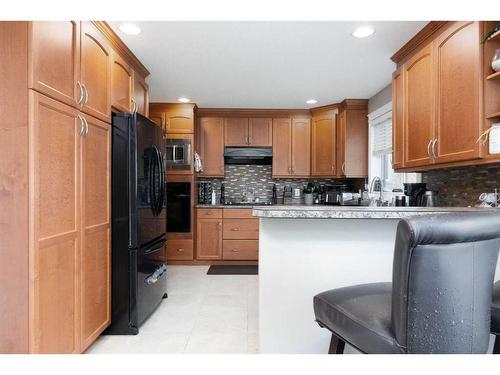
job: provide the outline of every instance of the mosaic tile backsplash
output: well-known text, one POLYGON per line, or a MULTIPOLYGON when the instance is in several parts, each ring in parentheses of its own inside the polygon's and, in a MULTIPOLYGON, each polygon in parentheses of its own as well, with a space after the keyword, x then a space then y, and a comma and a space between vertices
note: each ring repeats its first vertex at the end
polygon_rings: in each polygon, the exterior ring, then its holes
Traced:
POLYGON ((494 192, 495 187, 500 191, 500 164, 488 164, 484 165, 455 168, 449 168, 431 171, 422 174, 422 182, 427 183, 427 189, 434 190, 439 192, 439 200, 441 206, 473 206, 479 202, 478 197, 483 192, 494 192))
POLYGON ((361 188, 364 183, 364 179, 351 179, 347 180, 337 179, 272 179, 272 165, 225 165, 225 178, 201 178, 197 181, 209 181, 216 185, 217 201, 219 200, 221 183, 224 183, 225 189, 226 201, 241 201, 243 190, 250 188, 254 189, 254 194, 256 198, 258 197, 260 201, 266 201, 272 199, 272 192, 273 184, 277 185, 278 196, 281 196, 285 185, 294 187, 299 186, 306 186, 309 181, 315 184, 331 184, 337 182, 347 182, 356 190, 361 183, 361 188))

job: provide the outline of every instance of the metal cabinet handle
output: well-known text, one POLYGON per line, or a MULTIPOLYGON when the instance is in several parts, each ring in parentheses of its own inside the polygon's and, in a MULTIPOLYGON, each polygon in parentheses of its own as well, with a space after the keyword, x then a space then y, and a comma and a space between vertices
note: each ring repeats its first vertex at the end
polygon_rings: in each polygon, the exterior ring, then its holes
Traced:
POLYGON ((222 228, 222 222, 219 222, 218 227, 219 225, 219 230, 223 229, 222 228))
POLYGON ((185 250, 183 248, 179 248, 178 247, 177 252, 184 252, 185 250))
POLYGON ((437 146, 438 139, 436 139, 433 141, 432 148, 433 159, 436 159, 437 157, 436 144, 437 146))
POLYGON ((291 174, 292 172, 291 171, 291 167, 288 167, 288 173, 291 174))
POLYGON ((134 98, 131 98, 132 108, 132 113, 136 113, 137 111, 137 106, 136 102, 134 98))
POLYGON ((231 228, 231 231, 237 231, 241 230, 237 227, 233 228, 231 228))
POLYGON ((211 211, 209 211, 204 214, 206 215, 213 215, 213 212, 211 211))
POLYGON ((343 162, 342 165, 341 170, 342 168, 342 172, 345 176, 345 162, 343 162))
POLYGON ((82 85, 78 80, 76 84, 76 85, 79 90, 80 94, 78 101, 77 100, 77 105, 81 105, 84 99, 84 91, 82 85))
POLYGON ((88 134, 89 128, 88 123, 85 117, 82 116, 83 121, 84 119, 85 127, 85 131, 84 135, 86 136, 88 134))
POLYGON ((235 252, 239 252, 239 250, 237 249, 233 249, 230 251, 235 252))
POLYGON ((86 105, 87 104, 89 95, 88 96, 88 91, 85 84, 82 84, 82 86, 84 93, 84 100, 83 105, 86 105))
POLYGON ((80 129, 79 133, 81 137, 82 136, 84 135, 85 127, 82 117, 79 113, 77 116, 77 117, 80 123, 80 129))
POLYGON ((335 166, 336 165, 332 164, 332 169, 333 173, 335 170, 335 166))
POLYGON ((431 141, 430 139, 427 147, 428 157, 431 158, 432 158, 431 152, 430 149, 431 145, 433 141, 431 138, 431 141))
POLYGON ((248 144, 250 145, 252 142, 252 137, 249 136, 248 139, 248 144))

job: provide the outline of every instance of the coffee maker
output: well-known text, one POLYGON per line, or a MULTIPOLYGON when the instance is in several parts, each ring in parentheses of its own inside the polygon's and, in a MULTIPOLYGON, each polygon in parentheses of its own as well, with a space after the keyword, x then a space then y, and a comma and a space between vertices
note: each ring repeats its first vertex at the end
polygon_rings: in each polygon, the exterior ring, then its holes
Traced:
POLYGON ((423 197, 426 191, 426 183, 404 183, 404 194, 410 198, 408 198, 409 206, 423 206, 423 197))

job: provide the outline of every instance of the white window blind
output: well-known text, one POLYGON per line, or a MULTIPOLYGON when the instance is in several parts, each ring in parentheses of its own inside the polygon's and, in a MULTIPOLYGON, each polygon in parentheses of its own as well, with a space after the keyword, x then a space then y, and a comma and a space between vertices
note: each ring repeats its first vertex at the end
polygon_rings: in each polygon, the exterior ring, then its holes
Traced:
POLYGON ((392 151, 392 119, 390 118, 386 120, 376 124, 373 127, 373 138, 372 151, 374 155, 377 155, 389 153, 392 151))

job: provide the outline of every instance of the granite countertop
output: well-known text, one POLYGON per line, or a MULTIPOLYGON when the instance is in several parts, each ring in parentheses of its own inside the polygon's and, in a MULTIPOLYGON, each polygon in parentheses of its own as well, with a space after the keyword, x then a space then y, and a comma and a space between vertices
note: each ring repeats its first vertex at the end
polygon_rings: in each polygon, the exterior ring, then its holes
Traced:
POLYGON ((253 207, 253 216, 264 218, 294 218, 301 219, 305 218, 316 219, 327 219, 331 218, 350 219, 399 219, 404 217, 437 213, 468 212, 496 212, 500 213, 500 211, 493 208, 450 207, 379 207, 357 206, 304 206, 306 205, 294 206, 277 205, 273 206, 267 206, 253 207))

